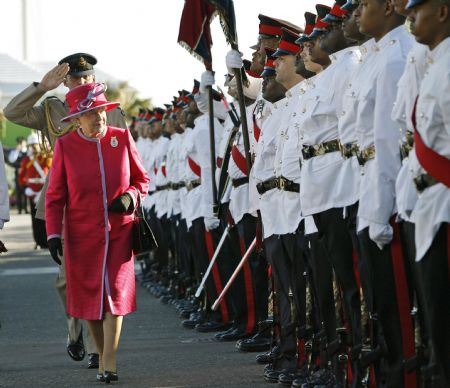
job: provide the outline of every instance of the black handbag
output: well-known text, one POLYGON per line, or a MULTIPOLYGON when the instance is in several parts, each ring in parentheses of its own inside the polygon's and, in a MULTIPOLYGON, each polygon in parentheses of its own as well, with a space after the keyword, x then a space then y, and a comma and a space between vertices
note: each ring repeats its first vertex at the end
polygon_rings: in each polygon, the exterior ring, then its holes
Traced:
POLYGON ((143 213, 141 202, 139 197, 138 204, 135 210, 135 216, 133 228, 133 242, 132 249, 135 256, 149 253, 149 252, 158 247, 158 244, 150 227, 147 222, 143 213))

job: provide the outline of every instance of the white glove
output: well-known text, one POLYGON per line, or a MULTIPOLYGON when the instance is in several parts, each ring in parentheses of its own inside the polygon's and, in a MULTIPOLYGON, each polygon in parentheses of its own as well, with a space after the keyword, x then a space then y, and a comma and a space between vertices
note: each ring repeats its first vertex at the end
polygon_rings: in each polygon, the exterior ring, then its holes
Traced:
POLYGON ((38 193, 36 192, 29 187, 26 187, 25 192, 24 190, 24 194, 28 197, 33 197, 38 193))
POLYGON ((392 241, 393 237, 393 229, 388 223, 387 225, 370 222, 369 227, 369 236, 371 240, 375 242, 380 250, 382 250, 384 246, 388 244, 392 241))
POLYGON ((211 231, 219 227, 220 223, 219 219, 215 217, 204 217, 204 220, 205 228, 207 231, 211 231))
POLYGON ((243 54, 240 52, 236 50, 231 50, 227 53, 226 58, 226 63, 227 69, 229 74, 234 74, 234 70, 232 69, 239 69, 243 67, 243 62, 242 58, 243 54))
POLYGON ((213 72, 206 70, 208 71, 203 72, 201 76, 200 88, 200 92, 203 93, 205 93, 207 86, 212 86, 215 84, 215 80, 213 72))

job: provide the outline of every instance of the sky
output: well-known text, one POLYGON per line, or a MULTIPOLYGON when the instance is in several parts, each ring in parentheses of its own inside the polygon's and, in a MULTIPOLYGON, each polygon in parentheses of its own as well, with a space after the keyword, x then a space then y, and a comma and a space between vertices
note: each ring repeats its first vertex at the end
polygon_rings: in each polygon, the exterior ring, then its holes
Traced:
MULTIPOLYGON (((127 81, 138 90, 141 98, 151 98, 155 106, 170 102, 179 89, 192 89, 194 78, 200 79, 205 66, 177 44, 180 18, 184 4, 183 0, 29 0, 0 0, 0 12, 2 19, 0 26, 0 52, 8 54, 18 59, 23 59, 22 3, 26 3, 27 15, 27 54, 29 62, 56 62, 67 55, 76 52, 86 52, 98 57, 98 67, 116 78, 127 81)), ((258 14, 263 14, 283 19, 300 26, 304 25, 304 11, 314 11, 315 0, 234 0, 239 46, 245 58, 251 59, 251 46, 256 43, 258 31, 258 14)), ((226 71, 225 56, 229 48, 225 40, 217 17, 211 25, 213 41, 213 68, 216 73, 216 83, 222 87, 226 71)), ((324 4, 332 5, 332 0, 322 0, 324 4)))

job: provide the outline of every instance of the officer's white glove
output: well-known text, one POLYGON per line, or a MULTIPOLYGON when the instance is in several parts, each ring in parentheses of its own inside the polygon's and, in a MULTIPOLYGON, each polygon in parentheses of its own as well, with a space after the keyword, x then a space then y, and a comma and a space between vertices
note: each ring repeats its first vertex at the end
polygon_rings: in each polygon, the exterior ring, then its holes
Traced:
POLYGON ((206 70, 208 71, 203 72, 201 76, 200 87, 200 91, 201 93, 205 93, 206 89, 208 86, 212 86, 215 84, 215 80, 213 72, 206 70))
POLYGON ((201 92, 194 95, 194 99, 197 105, 197 107, 202 114, 207 114, 209 111, 209 105, 208 94, 203 91, 199 90, 201 92))
POLYGON ((211 231, 219 227, 220 223, 219 219, 216 217, 204 217, 204 220, 205 228, 207 231, 211 231))
POLYGON ((242 58, 243 54, 240 52, 236 50, 231 50, 227 53, 226 58, 226 63, 227 69, 229 74, 234 74, 234 70, 232 69, 239 69, 243 67, 243 62, 242 58))
POLYGON ((369 236, 371 240, 375 242, 380 250, 384 248, 383 247, 391 242, 393 238, 393 229, 388 223, 387 225, 370 222, 369 227, 369 236))

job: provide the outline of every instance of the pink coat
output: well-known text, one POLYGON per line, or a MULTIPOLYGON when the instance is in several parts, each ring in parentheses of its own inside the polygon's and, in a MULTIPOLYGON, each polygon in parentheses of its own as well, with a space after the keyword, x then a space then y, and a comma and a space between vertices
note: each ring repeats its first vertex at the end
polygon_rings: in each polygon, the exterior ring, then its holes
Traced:
POLYGON ((66 267, 67 289, 67 314, 81 319, 94 320, 102 319, 105 311, 109 311, 115 315, 124 315, 136 310, 135 293, 134 261, 132 254, 132 229, 134 214, 108 213, 108 207, 114 198, 126 192, 131 193, 135 203, 138 195, 145 196, 148 190, 149 179, 138 154, 133 140, 128 130, 109 127, 101 139, 88 138, 79 130, 60 138, 56 143, 46 199, 46 225, 48 238, 61 236, 64 222, 64 255, 66 267))

